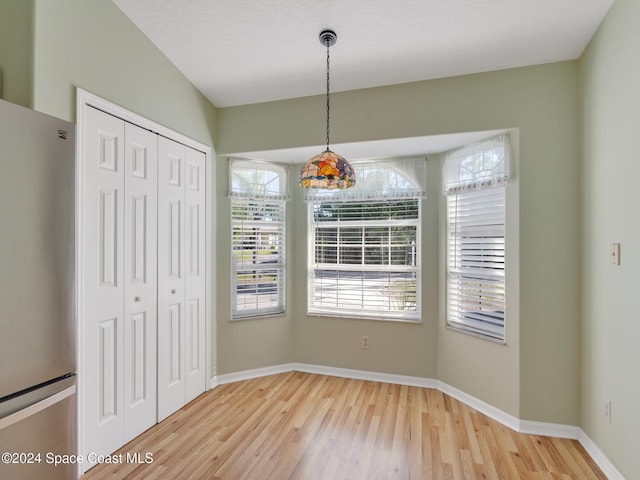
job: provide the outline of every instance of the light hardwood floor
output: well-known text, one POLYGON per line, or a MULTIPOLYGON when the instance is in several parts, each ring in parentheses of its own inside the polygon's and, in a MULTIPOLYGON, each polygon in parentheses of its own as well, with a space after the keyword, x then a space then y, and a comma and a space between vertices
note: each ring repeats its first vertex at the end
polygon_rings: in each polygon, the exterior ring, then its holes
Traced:
POLYGON ((305 480, 372 479, 607 479, 577 441, 522 434, 513 431, 438 390, 296 372, 290 372, 220 386, 204 394, 118 451, 122 456, 123 464, 95 466, 81 480, 145 479, 305 480), (127 463, 127 454, 151 455, 153 462, 147 464, 127 463))

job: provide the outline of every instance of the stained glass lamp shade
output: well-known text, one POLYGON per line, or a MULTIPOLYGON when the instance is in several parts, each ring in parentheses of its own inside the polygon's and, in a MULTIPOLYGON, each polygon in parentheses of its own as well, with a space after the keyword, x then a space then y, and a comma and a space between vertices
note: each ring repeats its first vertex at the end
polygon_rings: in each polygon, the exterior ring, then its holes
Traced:
POLYGON ((355 183, 355 174, 352 165, 343 157, 329 150, 325 151, 309 159, 301 169, 300 179, 299 183, 301 187, 308 188, 333 189, 344 189, 352 187, 355 183))

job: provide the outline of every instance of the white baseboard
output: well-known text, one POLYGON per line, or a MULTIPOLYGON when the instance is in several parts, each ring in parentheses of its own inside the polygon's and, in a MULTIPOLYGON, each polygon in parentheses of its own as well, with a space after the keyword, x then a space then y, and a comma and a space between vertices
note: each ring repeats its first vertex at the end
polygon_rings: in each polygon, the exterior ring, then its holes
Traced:
POLYGON ((607 477, 610 480, 625 480, 625 478, 608 458, 587 435, 581 428, 580 431, 580 435, 578 439, 581 444, 607 477))
POLYGON ((542 422, 519 420, 520 427, 516 430, 520 433, 544 436, 549 436, 559 438, 563 438, 575 440, 579 440, 581 429, 576 426, 542 422))
POLYGON ((299 363, 290 363, 249 370, 220 375, 211 379, 211 388, 223 384, 293 371, 388 383, 427 388, 437 389, 469 406, 511 429, 520 433, 578 440, 609 480, 625 480, 624 476, 619 472, 613 464, 580 427, 568 425, 522 420, 507 413, 481 400, 438 380, 428 378, 391 374, 299 363))
POLYGON ((288 372, 297 370, 293 364, 283 364, 279 365, 254 369, 241 371, 227 374, 219 375, 211 379, 211 388, 214 388, 215 386, 233 382, 240 381, 288 372))
POLYGON ((380 382, 427 388, 438 388, 438 382, 432 379, 425 378, 382 373, 333 367, 322 366, 307 364, 296 363, 292 364, 293 370, 308 373, 312 373, 347 378, 380 382))
POLYGON ((485 402, 439 380, 437 388, 444 393, 456 399, 504 425, 516 431, 520 432, 520 420, 513 416, 485 402))

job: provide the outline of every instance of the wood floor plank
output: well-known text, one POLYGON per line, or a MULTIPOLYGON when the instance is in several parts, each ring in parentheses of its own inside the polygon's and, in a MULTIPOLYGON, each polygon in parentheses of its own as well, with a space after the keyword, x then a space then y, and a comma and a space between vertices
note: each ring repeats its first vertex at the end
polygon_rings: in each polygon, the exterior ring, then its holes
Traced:
POLYGON ((99 464, 84 475, 81 480, 203 479, 212 480, 315 480, 366 479, 483 480, 492 479, 571 480, 606 480, 605 476, 577 441, 519 434, 437 390, 297 372, 290 372, 220 386, 206 393, 126 445, 117 453, 151 455, 153 463, 99 464))

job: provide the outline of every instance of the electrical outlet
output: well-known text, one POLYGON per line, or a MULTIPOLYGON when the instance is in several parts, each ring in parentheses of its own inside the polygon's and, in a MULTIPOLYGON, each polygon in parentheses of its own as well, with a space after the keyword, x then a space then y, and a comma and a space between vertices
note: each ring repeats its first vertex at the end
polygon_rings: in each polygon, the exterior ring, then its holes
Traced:
POLYGON ((369 347, 369 338, 367 335, 363 335, 361 338, 361 348, 364 349, 368 349, 369 347))
POLYGON ((612 419, 611 402, 612 401, 608 400, 606 402, 605 400, 604 410, 605 416, 608 422, 611 423, 612 419))

